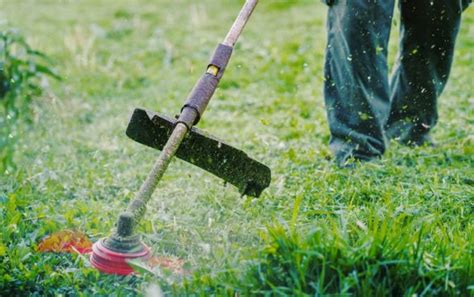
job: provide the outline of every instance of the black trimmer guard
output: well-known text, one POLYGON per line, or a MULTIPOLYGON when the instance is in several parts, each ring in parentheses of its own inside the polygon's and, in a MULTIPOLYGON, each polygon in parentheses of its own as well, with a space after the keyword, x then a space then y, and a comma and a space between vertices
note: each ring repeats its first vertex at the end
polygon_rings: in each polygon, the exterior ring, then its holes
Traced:
MULTIPOLYGON (((243 151, 235 148, 198 129, 193 127, 183 141, 176 153, 177 157, 201 168, 213 174, 227 182, 237 187, 242 195, 247 195, 256 197, 260 196, 262 191, 269 186, 271 179, 271 170, 265 165, 251 158, 243 151)), ((140 143, 156 149, 161 150, 170 136, 176 123, 175 119, 153 112, 137 108, 133 113, 126 131, 127 136, 140 143)))

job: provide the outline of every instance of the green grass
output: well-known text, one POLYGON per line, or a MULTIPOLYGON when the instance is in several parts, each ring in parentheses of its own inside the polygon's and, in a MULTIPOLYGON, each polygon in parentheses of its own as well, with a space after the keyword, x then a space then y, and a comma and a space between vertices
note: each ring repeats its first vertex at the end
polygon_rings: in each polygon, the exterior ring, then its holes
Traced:
MULTIPOLYGON (((0 291, 5 295, 136 295, 157 283, 169 294, 224 295, 316 295, 333 294, 367 296, 457 295, 466 296, 474 294, 474 172, 473 85, 474 17, 472 8, 465 13, 451 78, 439 104, 440 120, 433 133, 438 147, 409 149, 393 143, 384 159, 352 170, 339 170, 329 161, 328 132, 322 94, 326 7, 314 1, 262 1, 240 40, 222 83, 199 127, 246 151, 272 168, 273 181, 261 198, 240 197, 236 189, 184 162, 174 161, 157 189, 140 230, 145 240, 157 254, 173 255, 186 260, 193 273, 183 281, 170 276, 158 277, 147 275, 123 278, 102 275, 90 268, 83 258, 73 255, 38 254, 35 250, 36 243, 47 234, 67 228, 82 230, 95 240, 108 234, 118 214, 133 197, 158 153, 131 141, 124 134, 128 118, 134 107, 139 106, 173 115, 178 112, 188 92, 204 68, 213 49, 225 34, 239 8, 241 1, 47 1, 1 1, 0 19, 2 26, 20 28, 32 46, 53 57, 63 82, 50 81, 46 94, 34 102, 34 125, 23 127, 16 154, 17 171, 0 175, 0 291)), ((395 59, 397 33, 394 29, 389 60, 395 59)))

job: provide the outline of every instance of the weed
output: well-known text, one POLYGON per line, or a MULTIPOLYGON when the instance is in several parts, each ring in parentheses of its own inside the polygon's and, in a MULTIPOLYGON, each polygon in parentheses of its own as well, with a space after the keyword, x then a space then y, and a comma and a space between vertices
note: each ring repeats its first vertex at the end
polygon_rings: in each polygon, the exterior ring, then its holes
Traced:
POLYGON ((51 61, 46 55, 39 51, 32 49, 28 44, 25 39, 17 30, 9 29, 0 32, 0 124, 0 172, 11 172, 15 166, 13 159, 15 148, 16 137, 18 137, 20 127, 18 123, 20 119, 28 123, 32 123, 31 114, 31 103, 33 98, 41 95, 43 90, 42 83, 44 85, 46 77, 60 78, 51 67, 51 61))

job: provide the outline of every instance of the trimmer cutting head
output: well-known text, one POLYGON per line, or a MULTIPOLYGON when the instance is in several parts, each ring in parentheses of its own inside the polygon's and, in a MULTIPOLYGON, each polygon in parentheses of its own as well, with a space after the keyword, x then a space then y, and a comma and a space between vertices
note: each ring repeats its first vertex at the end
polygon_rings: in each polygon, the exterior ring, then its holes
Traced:
POLYGON ((93 266, 99 270, 105 273, 110 274, 127 275, 134 272, 133 268, 128 264, 128 261, 136 259, 146 260, 150 258, 151 254, 150 250, 146 245, 142 245, 141 249, 134 251, 128 251, 126 250, 122 252, 113 250, 105 244, 108 239, 109 238, 105 238, 100 240, 93 245, 93 251, 90 257, 90 261, 93 266))
MULTIPOLYGON (((243 151, 233 147, 214 137, 196 128, 192 128, 176 152, 176 156, 181 159, 197 166, 213 174, 227 182, 237 187, 242 195, 248 195, 258 197, 265 188, 269 186, 271 179, 271 172, 269 168, 263 164, 251 158, 243 151)), ((170 136, 176 123, 175 119, 156 113, 141 109, 135 109, 131 117, 126 133, 130 138, 140 143, 156 149, 161 150, 170 136)))
POLYGON ((128 261, 137 259, 146 260, 151 257, 151 253, 150 248, 140 241, 139 235, 133 233, 133 228, 134 224, 133 219, 133 215, 125 212, 120 215, 115 232, 110 237, 99 239, 92 247, 92 252, 90 256, 90 261, 92 266, 105 273, 111 274, 126 275, 130 274, 134 272, 133 268, 128 263, 128 261))

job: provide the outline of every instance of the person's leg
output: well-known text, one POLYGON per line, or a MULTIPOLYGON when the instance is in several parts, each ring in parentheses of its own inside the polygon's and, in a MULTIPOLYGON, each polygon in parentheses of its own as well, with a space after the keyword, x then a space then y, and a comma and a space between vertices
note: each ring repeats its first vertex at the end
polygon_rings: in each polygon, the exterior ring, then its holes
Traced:
POLYGON ((386 121, 389 110, 389 93, 387 59, 387 46, 389 37, 394 6, 394 0, 339 0, 329 7, 327 24, 328 32, 328 42, 326 52, 324 93, 331 136, 330 146, 339 165, 343 165, 346 160, 352 157, 362 160, 368 160, 383 155, 385 148, 383 125, 386 121))
POLYGON ((466 7, 468 1, 453 0, 445 1, 421 0, 400 0, 401 22, 400 32, 401 36, 399 57, 390 83, 391 91, 391 104, 390 115, 386 127, 387 136, 409 145, 421 145, 430 141, 428 134, 437 121, 437 100, 444 88, 448 78, 452 62, 456 37, 459 30, 462 9, 466 7))

